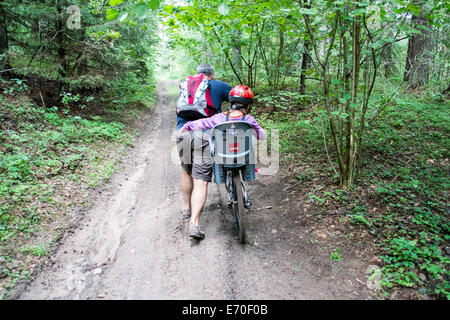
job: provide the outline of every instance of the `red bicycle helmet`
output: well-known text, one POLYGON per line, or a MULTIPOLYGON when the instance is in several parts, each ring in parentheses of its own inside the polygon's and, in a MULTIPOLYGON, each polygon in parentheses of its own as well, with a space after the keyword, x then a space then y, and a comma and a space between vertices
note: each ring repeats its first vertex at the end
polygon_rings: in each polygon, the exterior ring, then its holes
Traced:
POLYGON ((233 109, 239 109, 239 106, 235 106, 234 103, 238 103, 243 104, 245 108, 246 107, 252 104, 254 99, 254 95, 252 91, 248 86, 243 85, 240 85, 233 87, 229 94, 229 102, 230 102, 233 109))

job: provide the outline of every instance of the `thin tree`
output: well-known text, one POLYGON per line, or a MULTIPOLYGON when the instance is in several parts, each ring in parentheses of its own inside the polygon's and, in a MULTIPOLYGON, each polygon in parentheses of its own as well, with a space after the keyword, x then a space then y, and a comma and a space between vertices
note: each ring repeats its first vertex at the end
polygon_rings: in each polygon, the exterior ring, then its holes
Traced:
POLYGON ((403 80, 409 83, 409 89, 413 90, 422 88, 428 84, 430 73, 430 67, 433 60, 431 34, 431 27, 429 22, 425 15, 424 6, 422 6, 420 13, 412 15, 412 24, 421 34, 413 34, 409 39, 406 59, 404 76, 403 80))
POLYGON ((6 15, 6 11, 4 7, 4 0, 0 0, 0 71, 4 71, 10 69, 10 65, 8 55, 9 46, 8 39, 8 33, 6 15))

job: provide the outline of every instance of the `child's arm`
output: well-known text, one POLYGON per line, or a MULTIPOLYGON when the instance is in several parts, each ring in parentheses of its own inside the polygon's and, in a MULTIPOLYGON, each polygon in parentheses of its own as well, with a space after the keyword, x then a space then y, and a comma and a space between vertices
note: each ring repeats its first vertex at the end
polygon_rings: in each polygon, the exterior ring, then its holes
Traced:
POLYGON ((248 117, 248 121, 252 126, 255 132, 256 136, 256 138, 259 140, 264 140, 266 137, 266 132, 257 122, 252 116, 246 116, 248 117))
POLYGON ((215 115, 209 118, 204 118, 193 121, 189 121, 183 126, 181 130, 188 131, 192 131, 206 129, 210 129, 214 127, 217 123, 215 121, 218 115, 218 114, 215 115))

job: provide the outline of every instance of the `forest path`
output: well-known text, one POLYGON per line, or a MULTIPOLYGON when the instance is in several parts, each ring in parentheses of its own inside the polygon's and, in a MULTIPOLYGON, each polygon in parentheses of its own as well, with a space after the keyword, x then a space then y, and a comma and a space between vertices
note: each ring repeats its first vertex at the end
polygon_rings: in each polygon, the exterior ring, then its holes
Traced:
POLYGON ((360 299, 373 298, 363 282, 363 262, 350 259, 337 265, 330 261, 329 251, 314 245, 307 236, 312 231, 297 223, 303 212, 301 203, 291 203, 282 182, 278 176, 258 176, 256 181, 249 184, 249 193, 254 199, 254 211, 248 217, 248 244, 242 245, 235 239, 233 225, 224 205, 225 194, 222 185, 209 184, 208 198, 201 220, 207 237, 202 241, 190 240, 187 235, 186 224, 180 216, 181 198, 179 190, 180 167, 177 163, 176 148, 173 132, 175 127, 174 98, 167 94, 166 84, 160 83, 158 89, 158 104, 151 119, 122 163, 123 168, 98 195, 92 208, 87 211, 77 227, 64 237, 51 260, 56 262, 39 272, 33 282, 23 289, 17 299, 360 299))

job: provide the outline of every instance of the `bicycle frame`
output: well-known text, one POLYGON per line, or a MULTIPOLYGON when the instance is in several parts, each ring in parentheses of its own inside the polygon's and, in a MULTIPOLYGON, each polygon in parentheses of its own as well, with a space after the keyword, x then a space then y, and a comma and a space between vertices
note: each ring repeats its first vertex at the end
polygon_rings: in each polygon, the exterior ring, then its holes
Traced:
MULTIPOLYGON (((229 168, 225 168, 225 186, 227 191, 228 197, 228 206, 232 205, 236 200, 235 199, 235 191, 233 187, 234 187, 232 181, 233 175, 233 171, 239 171, 243 169, 241 168, 233 169, 229 168)), ((252 200, 253 199, 249 198, 241 173, 240 176, 240 186, 242 189, 243 199, 244 203, 244 207, 247 209, 251 209, 252 204, 252 200)))

